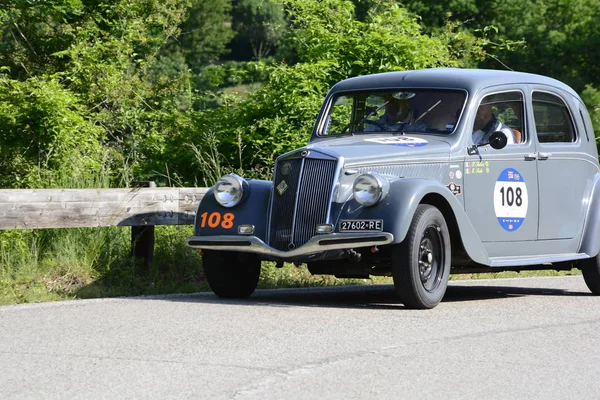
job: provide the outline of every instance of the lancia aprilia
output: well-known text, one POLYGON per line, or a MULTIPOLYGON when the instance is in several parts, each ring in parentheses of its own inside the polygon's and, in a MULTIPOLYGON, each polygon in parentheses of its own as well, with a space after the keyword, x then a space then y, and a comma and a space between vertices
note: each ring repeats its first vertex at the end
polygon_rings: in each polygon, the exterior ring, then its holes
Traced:
POLYGON ((450 273, 492 272, 510 270, 581 268, 586 283, 593 293, 600 296, 600 168, 592 124, 582 100, 570 87, 553 79, 537 75, 504 71, 455 69, 434 69, 387 73, 351 78, 338 83, 328 92, 307 145, 277 158, 273 181, 244 179, 234 174, 224 176, 206 193, 197 211, 194 236, 187 239, 187 245, 203 250, 203 265, 209 285, 221 297, 247 297, 255 291, 263 261, 305 263, 312 274, 329 274, 344 278, 367 278, 371 276, 392 276, 399 299, 409 308, 433 308, 443 299, 450 273))

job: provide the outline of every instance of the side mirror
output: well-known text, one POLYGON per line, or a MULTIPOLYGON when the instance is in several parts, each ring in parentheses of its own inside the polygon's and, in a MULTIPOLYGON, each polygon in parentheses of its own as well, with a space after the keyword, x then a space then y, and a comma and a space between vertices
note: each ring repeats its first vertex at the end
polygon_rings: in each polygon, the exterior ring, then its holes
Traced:
POLYGON ((504 133, 500 131, 495 131, 489 136, 489 140, 488 140, 491 147, 497 150, 503 149, 507 144, 508 139, 504 133))
POLYGON ((479 144, 474 144, 470 147, 466 149, 469 155, 473 155, 478 154, 478 147, 484 146, 489 144, 493 148, 497 150, 503 149, 507 144, 508 140, 505 134, 501 131, 493 131, 489 136, 487 142, 479 144))

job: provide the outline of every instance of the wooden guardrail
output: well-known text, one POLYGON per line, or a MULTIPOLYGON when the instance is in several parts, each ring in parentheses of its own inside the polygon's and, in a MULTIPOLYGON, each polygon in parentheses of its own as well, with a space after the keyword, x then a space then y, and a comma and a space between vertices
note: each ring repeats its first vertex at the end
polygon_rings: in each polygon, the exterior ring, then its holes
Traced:
MULTIPOLYGON (((154 225, 178 225, 193 224, 197 207, 208 188, 172 188, 136 187, 124 189, 0 189, 0 230, 21 229, 97 227, 118 226, 132 226, 132 251, 136 257, 143 258, 145 266, 151 264, 154 245, 154 225)), ((147 186, 153 186, 153 182, 146 182, 147 186)))

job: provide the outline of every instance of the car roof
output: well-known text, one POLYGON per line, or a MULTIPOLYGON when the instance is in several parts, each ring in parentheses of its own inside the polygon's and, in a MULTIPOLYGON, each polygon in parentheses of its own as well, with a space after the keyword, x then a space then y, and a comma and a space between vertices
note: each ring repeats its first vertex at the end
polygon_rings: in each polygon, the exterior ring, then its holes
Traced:
POLYGON ((507 84, 536 84, 547 85, 558 88, 578 97, 574 90, 565 84, 552 78, 535 74, 520 72, 499 70, 477 69, 443 68, 433 68, 421 70, 389 72, 362 76, 346 79, 333 86, 331 92, 355 90, 393 88, 401 87, 428 88, 446 88, 461 89, 473 92, 486 87, 507 84))

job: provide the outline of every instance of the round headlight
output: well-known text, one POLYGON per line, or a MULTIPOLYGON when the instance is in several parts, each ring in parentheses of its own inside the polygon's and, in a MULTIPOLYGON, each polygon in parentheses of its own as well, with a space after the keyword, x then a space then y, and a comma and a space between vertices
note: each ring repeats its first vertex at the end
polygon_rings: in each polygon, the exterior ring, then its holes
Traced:
POLYGON ((217 202, 224 207, 232 207, 238 204, 242 200, 244 187, 244 180, 236 174, 230 174, 222 177, 219 180, 216 184, 214 190, 214 195, 217 202))
POLYGON ((353 185, 353 192, 355 200, 360 204, 367 207, 377 204, 387 193, 389 182, 378 175, 374 173, 366 173, 357 177, 353 185))

